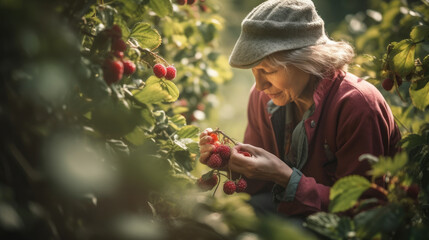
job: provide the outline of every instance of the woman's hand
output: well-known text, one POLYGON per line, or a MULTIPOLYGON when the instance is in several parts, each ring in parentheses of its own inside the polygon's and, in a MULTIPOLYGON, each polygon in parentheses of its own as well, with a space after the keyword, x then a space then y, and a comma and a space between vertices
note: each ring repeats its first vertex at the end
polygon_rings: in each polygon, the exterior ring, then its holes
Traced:
POLYGON ((206 164, 207 161, 212 152, 215 148, 215 146, 213 143, 214 139, 212 139, 209 135, 210 132, 213 132, 214 131, 210 128, 206 128, 200 135, 200 139, 199 143, 200 149, 200 156, 199 161, 204 164, 206 164))
POLYGON ((229 167, 232 171, 243 174, 248 178, 253 179, 272 181, 284 187, 286 187, 289 181, 291 175, 293 171, 287 164, 282 161, 276 156, 272 154, 261 148, 255 147, 251 145, 247 144, 238 144, 233 148, 231 152, 231 156, 229 162, 229 167), (249 153, 253 156, 247 157, 238 151, 244 151, 249 153))

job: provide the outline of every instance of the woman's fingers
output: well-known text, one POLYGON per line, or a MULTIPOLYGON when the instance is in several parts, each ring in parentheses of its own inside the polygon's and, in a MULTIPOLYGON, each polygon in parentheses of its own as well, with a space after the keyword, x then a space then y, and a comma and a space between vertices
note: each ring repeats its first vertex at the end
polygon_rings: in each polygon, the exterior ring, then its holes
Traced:
POLYGON ((209 135, 207 134, 214 131, 210 128, 208 128, 206 129, 200 133, 200 138, 205 137, 203 136, 209 135))
POLYGON ((238 150, 236 151, 246 152, 251 154, 252 155, 257 155, 259 152, 259 148, 253 146, 249 144, 245 144, 239 143, 233 148, 236 149, 238 150))

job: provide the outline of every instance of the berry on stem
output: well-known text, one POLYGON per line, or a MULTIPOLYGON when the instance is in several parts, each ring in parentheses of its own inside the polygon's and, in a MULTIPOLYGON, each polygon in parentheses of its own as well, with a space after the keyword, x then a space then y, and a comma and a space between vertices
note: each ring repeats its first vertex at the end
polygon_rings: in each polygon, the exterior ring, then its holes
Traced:
POLYGON ((160 63, 153 65, 153 71, 156 77, 157 76, 159 78, 165 77, 167 72, 166 67, 162 64, 158 64, 160 63))
POLYGON ((210 144, 213 144, 218 141, 218 137, 216 133, 212 132, 208 134, 212 139, 210 142, 210 144))
POLYGON ((125 42, 121 39, 120 38, 118 39, 113 39, 112 44, 112 50, 117 51, 122 51, 122 52, 126 50, 127 46, 125 42))
POLYGON ((384 79, 384 80, 382 84, 382 86, 386 91, 390 91, 393 87, 394 83, 393 79, 389 78, 388 78, 384 79))
POLYGON ((195 0, 187 0, 187 4, 190 5, 194 4, 195 2, 195 0))
POLYGON ((229 195, 233 194, 236 190, 236 186, 234 182, 230 180, 224 183, 223 188, 224 193, 229 195))
POLYGON ((123 60, 124 70, 124 74, 129 75, 133 74, 136 70, 136 65, 130 60, 125 60, 124 62, 123 60))
POLYGON ((173 80, 176 76, 176 72, 177 72, 175 67, 173 66, 168 66, 166 69, 166 73, 165 78, 168 80, 173 80))
POLYGON ((183 5, 187 4, 187 0, 177 0, 177 2, 179 5, 183 5))
POLYGON ((120 59, 123 59, 124 55, 125 54, 121 51, 114 51, 113 54, 114 56, 120 59))
POLYGON ((103 75, 104 79, 108 85, 115 83, 121 80, 123 75, 124 67, 122 62, 118 60, 112 60, 108 59, 104 62, 103 67, 103 75))
POLYGON ((223 163, 227 163, 230 157, 231 151, 230 147, 222 144, 222 145, 217 146, 213 152, 219 154, 222 159, 225 162, 223 163))
POLYGON ((122 36, 122 31, 120 27, 118 26, 120 25, 115 24, 115 26, 114 24, 110 30, 110 33, 112 38, 121 38, 122 36))
POLYGON ((247 182, 242 178, 241 178, 237 181, 236 186, 236 191, 237 193, 242 192, 244 192, 247 187, 247 182))
POLYGON ((211 168, 216 169, 222 166, 223 164, 223 163, 222 159, 220 155, 216 153, 212 153, 214 154, 211 154, 207 162, 207 166, 209 166, 211 168))
POLYGON ((205 191, 211 190, 218 182, 218 176, 215 174, 211 174, 213 175, 206 177, 208 176, 203 176, 198 179, 197 182, 198 187, 202 190, 205 191))

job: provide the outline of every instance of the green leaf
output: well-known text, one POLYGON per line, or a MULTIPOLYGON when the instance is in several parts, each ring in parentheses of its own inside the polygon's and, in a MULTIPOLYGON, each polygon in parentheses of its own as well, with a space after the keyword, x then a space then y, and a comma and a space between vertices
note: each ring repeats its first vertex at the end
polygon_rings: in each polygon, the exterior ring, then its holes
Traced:
POLYGON ((125 136, 125 139, 131 143, 137 146, 143 145, 148 137, 145 133, 144 130, 139 127, 136 127, 133 131, 125 136))
POLYGON ((429 38, 429 26, 425 25, 418 25, 413 28, 410 34, 411 39, 415 42, 419 42, 429 38))
POLYGON ((400 141, 402 148, 408 151, 410 151, 417 147, 421 146, 426 144, 426 140, 423 136, 416 134, 411 134, 407 136, 400 141))
POLYGON ((161 43, 162 42, 161 37, 157 30, 151 28, 150 24, 142 22, 136 24, 132 30, 130 36, 129 34, 129 38, 136 40, 142 48, 147 48, 153 50, 159 47, 161 43))
POLYGON ((390 64, 395 72, 402 76, 406 76, 407 75, 414 70, 415 66, 414 61, 415 63, 415 50, 416 44, 410 39, 405 39, 394 45, 392 51, 391 51, 389 60, 390 64))
POLYGON ((348 217, 341 217, 335 214, 322 212, 320 212, 309 216, 304 224, 304 226, 313 230, 324 236, 325 236, 331 239, 348 239, 355 234, 355 229, 354 222, 348 217))
POLYGON ((363 192, 367 190, 372 184, 365 178, 361 176, 357 175, 346 176, 346 177, 342 178, 335 183, 331 189, 330 194, 330 200, 331 200, 329 208, 331 212, 340 212, 348 209, 354 206, 359 198, 363 192))
POLYGON ((199 128, 191 125, 189 125, 180 129, 177 133, 177 135, 181 138, 198 138, 199 128))
POLYGON ((173 12, 173 8, 172 4, 170 0, 150 0, 150 1, 149 5, 158 16, 163 17, 164 17, 171 14, 173 12))
POLYGON ((370 173, 373 177, 374 178, 385 175, 385 174, 394 175, 401 170, 407 164, 408 158, 406 152, 402 152, 400 153, 395 155, 394 158, 381 156, 378 162, 372 165, 372 170, 370 170, 370 173))
POLYGON ((136 90, 132 92, 136 100, 137 100, 142 103, 149 104, 151 104, 163 102, 169 102, 177 96, 171 96, 168 90, 170 90, 173 94, 177 94, 178 96, 178 93, 174 92, 174 88, 173 90, 166 87, 162 80, 154 76, 152 76, 147 79, 145 87, 141 90, 136 90))
POLYGON ((425 110, 428 105, 429 107, 429 81, 423 88, 417 89, 417 83, 413 83, 410 88, 409 90, 412 102, 415 107, 423 111, 425 110))
POLYGON ((162 83, 166 84, 164 86, 164 88, 168 93, 170 97, 170 98, 167 99, 167 102, 173 102, 177 100, 179 96, 179 90, 175 84, 171 81, 167 80, 162 83))
POLYGON ((372 239, 373 236, 379 233, 389 234, 396 230, 402 223, 404 219, 405 215, 405 211, 401 206, 392 204, 384 207, 380 207, 363 212, 359 214, 354 218, 357 230, 358 228, 357 235, 358 239, 372 239))

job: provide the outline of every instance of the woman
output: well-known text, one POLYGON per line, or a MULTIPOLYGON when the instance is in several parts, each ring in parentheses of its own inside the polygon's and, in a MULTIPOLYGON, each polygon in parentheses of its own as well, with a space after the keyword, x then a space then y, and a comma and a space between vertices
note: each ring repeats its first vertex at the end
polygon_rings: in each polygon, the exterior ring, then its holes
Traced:
MULTIPOLYGON (((255 79, 255 84, 251 91, 248 107, 248 122, 243 143, 233 148, 228 167, 236 173, 243 174, 247 178, 249 187, 248 191, 252 196, 251 204, 258 210, 267 212, 276 211, 289 216, 305 216, 320 211, 327 211, 329 203, 329 191, 335 181, 347 175, 356 174, 368 177, 369 162, 357 160, 361 154, 369 153, 377 156, 384 155, 393 156, 397 150, 396 145, 400 138, 400 134, 388 105, 376 87, 345 71, 353 56, 353 49, 347 43, 332 41, 325 34, 323 21, 318 15, 311 0, 269 0, 261 4, 251 11, 242 23, 242 31, 230 57, 230 65, 239 68, 251 68, 255 79), (239 154, 238 150, 250 152, 252 156, 248 157, 239 154)), ((209 143, 211 139, 206 130, 201 135, 200 143, 201 149, 200 161, 204 164, 214 147, 209 143)))

